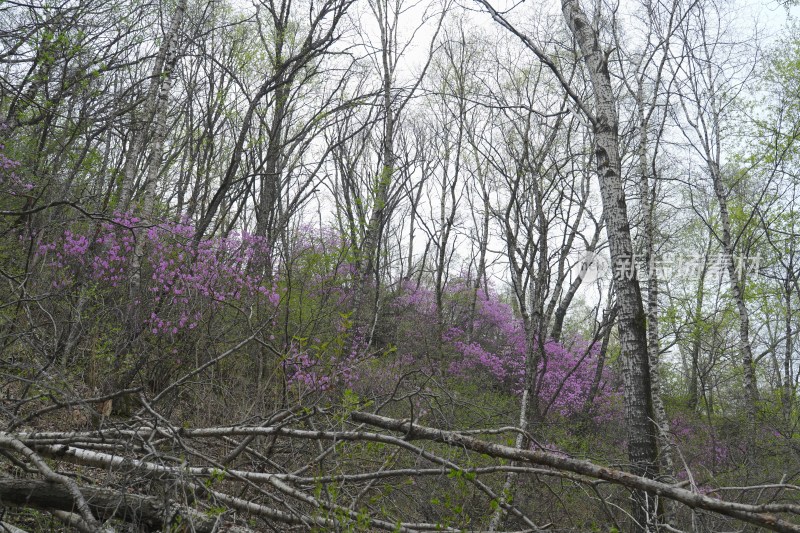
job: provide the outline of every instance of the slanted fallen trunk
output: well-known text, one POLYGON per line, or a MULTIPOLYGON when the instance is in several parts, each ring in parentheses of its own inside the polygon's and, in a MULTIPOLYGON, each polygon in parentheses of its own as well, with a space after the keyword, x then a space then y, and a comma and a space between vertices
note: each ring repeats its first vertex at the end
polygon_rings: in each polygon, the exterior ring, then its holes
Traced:
MULTIPOLYGON (((127 522, 143 525, 151 530, 163 530, 178 524, 191 524, 191 530, 200 533, 208 533, 221 530, 242 533, 250 531, 246 528, 237 527, 218 517, 211 517, 197 511, 176 505, 166 507, 164 500, 131 494, 109 488, 81 487, 80 489, 93 514, 103 521, 114 518, 127 522)), ((45 481, 22 479, 0 479, 0 505, 9 506, 33 507, 46 510, 73 511, 76 507, 75 499, 65 486, 45 481)))
POLYGON ((404 434, 404 440, 427 440, 437 442, 487 455, 491 457, 545 466, 606 481, 623 486, 637 492, 663 497, 683 504, 693 509, 701 509, 741 520, 772 531, 791 533, 800 533, 800 526, 778 516, 777 513, 789 513, 800 516, 800 506, 789 504, 774 504, 752 505, 720 500, 652 479, 585 461, 562 456, 554 453, 537 450, 528 450, 497 444, 455 432, 413 424, 408 420, 400 420, 362 412, 355 412, 350 416, 355 422, 362 423, 404 434))

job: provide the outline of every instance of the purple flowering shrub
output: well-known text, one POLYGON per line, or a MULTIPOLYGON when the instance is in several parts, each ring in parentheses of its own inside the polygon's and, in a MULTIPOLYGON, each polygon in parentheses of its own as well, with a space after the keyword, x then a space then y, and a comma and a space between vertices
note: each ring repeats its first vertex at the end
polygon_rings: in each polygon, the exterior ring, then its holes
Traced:
MULTIPOLYGON (((128 338, 114 339, 114 354, 130 350, 130 343, 146 344, 162 364, 179 365, 186 360, 185 348, 201 338, 210 343, 224 341, 222 330, 231 338, 241 338, 246 332, 239 326, 248 309, 257 309, 260 322, 268 321, 264 334, 274 356, 273 368, 280 368, 287 382, 302 393, 354 387, 367 376, 375 392, 391 387, 382 381, 393 381, 412 365, 462 380, 479 378, 501 393, 520 395, 525 378, 526 337, 521 321, 496 292, 480 290, 476 293, 461 281, 448 285, 445 294, 443 338, 438 338, 436 299, 432 291, 406 283, 389 303, 394 341, 402 350, 377 362, 368 353, 364 332, 354 331, 351 314, 356 280, 353 253, 337 232, 301 227, 278 255, 263 239, 245 233, 196 241, 193 227, 187 223, 165 222, 148 225, 132 214, 121 213, 103 222, 75 223, 39 239, 35 255, 46 290, 67 297, 65 307, 74 306, 79 295, 90 295, 100 331, 127 331, 128 338), (205 338, 214 330, 217 340, 205 338)), ((546 413, 569 417, 582 411, 596 371, 597 347, 575 338, 568 344, 546 341, 540 369, 539 404, 546 413)), ((594 416, 607 416, 615 393, 607 368, 602 375, 594 416)), ((375 353, 393 353, 390 339, 378 338, 371 348, 375 353)))
POLYGON ((688 478, 687 469, 698 479, 703 479, 710 475, 714 475, 732 468, 736 462, 737 452, 725 436, 707 421, 692 413, 680 412, 672 416, 670 420, 670 440, 679 451, 679 461, 676 465, 678 480, 684 480, 688 478))
POLYGON ((33 188, 33 184, 25 181, 17 172, 21 164, 17 161, 8 157, 5 152, 5 146, 0 143, 0 189, 4 194, 8 194, 13 196, 19 194, 24 191, 29 191, 33 188))
POLYGON ((286 373, 288 383, 294 385, 301 394, 308 392, 323 392, 330 391, 335 388, 352 389, 362 377, 363 366, 365 361, 359 357, 359 347, 356 343, 350 351, 345 350, 346 344, 342 342, 343 336, 338 336, 331 340, 323 343, 318 337, 315 343, 308 343, 304 339, 291 341, 286 358, 286 373))
POLYGON ((193 228, 187 224, 167 223, 146 226, 134 215, 117 213, 112 220, 86 230, 66 229, 55 238, 39 245, 38 252, 43 267, 53 271, 51 284, 54 289, 70 289, 81 283, 91 284, 110 300, 134 298, 132 304, 139 307, 147 332, 153 335, 176 335, 181 331, 195 329, 202 320, 228 303, 244 304, 260 297, 276 308, 280 298, 275 286, 267 280, 263 272, 253 267, 262 255, 270 252, 262 240, 246 234, 225 238, 206 239, 195 244, 193 228))
POLYGON ((191 224, 169 222, 146 224, 133 214, 118 214, 108 221, 91 225, 74 224, 39 243, 36 255, 42 272, 47 274, 49 289, 65 296, 90 290, 100 309, 116 309, 118 317, 135 317, 135 324, 115 322, 109 314, 103 318, 105 331, 134 330, 142 332, 138 340, 170 356, 159 360, 161 370, 185 362, 184 349, 201 338, 210 344, 224 339, 208 339, 210 332, 226 331, 230 339, 239 339, 250 332, 237 327, 252 310, 258 310, 258 320, 268 322, 262 337, 271 345, 274 365, 298 392, 327 392, 338 386, 351 387, 358 379, 363 340, 353 329, 349 315, 352 304, 354 273, 350 251, 336 233, 301 228, 288 247, 276 258, 271 247, 262 239, 246 233, 197 241, 191 224))
POLYGON ((284 298, 283 331, 291 332, 288 338, 277 333, 274 339, 284 357, 286 380, 301 393, 314 392, 330 392, 334 389, 349 388, 359 379, 360 354, 364 339, 353 330, 350 314, 353 303, 355 272, 353 252, 337 232, 302 226, 297 231, 292 240, 288 256, 282 257, 279 271, 286 274, 276 282, 284 298))
MULTIPOLYGON (((399 377, 413 367, 427 373, 441 372, 448 378, 489 383, 494 390, 512 396, 520 395, 525 378, 526 339, 522 323, 509 304, 493 291, 474 291, 464 282, 454 282, 445 289, 443 337, 438 338, 436 299, 432 291, 406 282, 386 306, 392 315, 383 317, 394 328, 392 337, 374 339, 371 350, 388 356, 376 358, 366 354, 365 334, 354 330, 351 315, 356 281, 353 253, 337 232, 301 227, 279 254, 260 238, 244 234, 195 241, 194 227, 187 223, 165 222, 148 225, 134 215, 121 213, 104 222, 74 223, 38 239, 35 256, 47 290, 67 297, 65 307, 74 306, 78 295, 89 293, 99 326, 92 331, 136 331, 139 352, 145 344, 163 366, 178 367, 187 361, 186 348, 202 338, 209 343, 224 341, 222 330, 231 338, 241 338, 246 332, 237 326, 248 309, 259 309, 259 319, 270 321, 262 336, 271 346, 273 369, 280 369, 287 383, 301 393, 330 393, 335 390, 359 388, 360 394, 388 392, 399 377)), ((597 347, 578 338, 566 344, 546 341, 540 369, 539 404, 544 414, 567 417, 583 412, 596 369, 597 347)), ((594 411, 595 420, 613 411, 615 394, 609 368, 604 369, 594 411)), ((115 339, 111 351, 118 354, 129 349, 130 339, 115 339)))
POLYGON ((34 248, 39 291, 49 295, 42 305, 50 306, 50 315, 65 317, 64 331, 70 332, 76 323, 82 333, 76 349, 61 357, 77 371, 85 373, 87 382, 102 388, 114 380, 125 380, 137 372, 156 391, 168 384, 171 377, 249 335, 257 322, 271 328, 278 310, 280 295, 270 273, 262 267, 270 249, 261 239, 245 234, 195 241, 193 227, 185 223, 164 222, 148 225, 134 215, 120 213, 103 222, 72 222, 62 229, 37 235, 34 248))
POLYGON ((435 293, 423 287, 417 288, 416 283, 409 280, 402 280, 393 293, 388 294, 379 323, 381 328, 377 333, 380 342, 386 345, 396 345, 399 350, 398 356, 409 356, 416 366, 423 365, 430 367, 439 352, 441 343, 438 336, 435 293))
MULTIPOLYGON (((476 370, 482 370, 503 388, 515 394, 520 394, 524 383, 526 338, 522 323, 514 314, 511 306, 501 300, 497 294, 490 294, 480 288, 476 295, 475 317, 469 317, 468 308, 449 314, 463 318, 447 329, 444 335, 446 341, 452 345, 458 357, 450 363, 449 369, 452 374, 465 376, 476 370), (469 326, 473 328, 470 336, 469 326)), ((461 301, 468 302, 470 289, 460 287, 456 294, 463 292, 465 298, 453 301, 458 305, 461 301)))
MULTIPOLYGON (((0 142, 0 200, 0 205, 5 205, 7 202, 12 204, 14 208, 22 208, 21 199, 31 199, 31 194, 35 185, 23 177, 21 170, 21 162, 8 155, 5 145, 0 142)), ((0 124, 0 132, 4 129, 2 124, 0 124)))
MULTIPOLYGON (((479 289, 477 293, 465 283, 456 282, 446 289, 445 308, 442 313, 447 321, 442 340, 449 353, 446 357, 446 374, 465 380, 480 379, 491 384, 498 391, 516 395, 521 395, 525 380, 526 337, 522 321, 508 304, 496 292, 479 289), (472 296, 476 297, 474 316, 470 317, 472 296)), ((566 344, 549 340, 544 343, 544 355, 539 367, 539 403, 543 413, 568 417, 581 413, 584 409, 596 373, 599 345, 577 338, 566 344)), ((410 318, 412 326, 416 322, 418 332, 420 322, 431 324, 436 314, 434 294, 429 289, 406 284, 394 305, 410 318)), ((619 392, 610 369, 604 367, 592 410, 596 421, 607 420, 617 411, 619 392)))

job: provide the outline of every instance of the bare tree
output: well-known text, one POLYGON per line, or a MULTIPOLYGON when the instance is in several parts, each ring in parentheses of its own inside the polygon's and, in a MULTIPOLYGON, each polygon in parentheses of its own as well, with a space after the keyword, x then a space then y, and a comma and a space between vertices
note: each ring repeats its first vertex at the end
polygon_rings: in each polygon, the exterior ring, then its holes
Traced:
MULTIPOLYGON (((563 16, 582 54, 592 91, 591 103, 581 98, 574 90, 555 62, 527 36, 515 28, 487 2, 481 2, 498 22, 519 37, 529 50, 553 72, 569 100, 584 113, 591 126, 605 224, 616 285, 616 297, 619 308, 618 325, 624 368, 626 417, 628 436, 628 452, 634 473, 648 477, 655 477, 658 473, 658 434, 652 402, 651 379, 647 343, 646 319, 643 307, 640 288, 633 263, 633 246, 622 175, 617 101, 609 70, 609 56, 612 50, 605 50, 601 42, 597 23, 590 20, 577 0, 563 0, 562 5, 563 16)), ((640 530, 645 531, 658 520, 654 498, 644 492, 637 492, 632 517, 640 530)))
MULTIPOLYGON (((704 167, 713 187, 713 193, 719 207, 721 231, 715 234, 722 247, 731 286, 731 293, 739 314, 740 348, 749 422, 754 428, 759 397, 751 337, 750 316, 736 260, 740 235, 734 234, 729 204, 730 190, 723 166, 725 144, 724 125, 734 117, 737 95, 746 88, 752 76, 754 65, 749 43, 723 44, 718 37, 725 32, 723 14, 716 5, 702 3, 689 14, 678 35, 685 60, 676 62, 684 80, 678 90, 678 99, 682 113, 681 119, 688 127, 681 130, 704 167)), ((740 231, 746 230, 747 222, 740 231)))
MULTIPOLYGON (((309 17, 308 25, 304 29, 302 36, 297 36, 296 40, 301 43, 291 53, 284 56, 282 50, 274 56, 277 62, 267 76, 247 98, 248 103, 230 153, 229 161, 217 189, 211 197, 205 210, 199 219, 196 236, 199 241, 211 227, 224 201, 230 201, 230 195, 239 176, 239 170, 243 159, 245 145, 251 133, 255 116, 263 100, 302 75, 305 69, 321 56, 326 55, 338 38, 339 25, 352 2, 348 1, 331 0, 315 6, 309 17)), ((290 9, 288 5, 282 10, 273 3, 269 3, 268 13, 273 14, 273 22, 284 23, 290 9)))
POLYGON ((377 23, 379 32, 379 47, 375 59, 381 82, 380 93, 380 105, 382 121, 382 129, 380 139, 380 161, 370 195, 371 209, 364 230, 364 235, 359 247, 358 268, 359 279, 353 305, 354 328, 357 335, 363 335, 369 344, 369 325, 375 323, 377 312, 368 310, 376 301, 377 290, 380 286, 380 280, 376 275, 379 265, 377 256, 391 213, 391 195, 396 163, 396 144, 397 128, 404 109, 412 99, 423 80, 433 57, 433 50, 449 4, 436 5, 432 4, 423 10, 420 27, 432 22, 433 28, 426 57, 420 71, 410 82, 407 87, 398 87, 398 66, 411 42, 401 42, 400 22, 402 14, 410 7, 402 2, 392 2, 385 0, 373 0, 368 5, 377 23), (374 282, 374 289, 369 289, 374 282))

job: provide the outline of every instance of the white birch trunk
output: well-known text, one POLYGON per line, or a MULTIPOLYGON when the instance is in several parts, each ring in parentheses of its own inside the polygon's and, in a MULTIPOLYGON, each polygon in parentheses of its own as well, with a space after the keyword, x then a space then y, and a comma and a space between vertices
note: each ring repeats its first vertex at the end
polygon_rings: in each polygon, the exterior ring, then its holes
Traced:
MULTIPOLYGON (((654 422, 651 383, 651 372, 648 355, 646 321, 638 279, 632 273, 633 250, 626 202, 621 174, 616 103, 605 53, 601 49, 598 37, 577 0, 562 0, 562 11, 571 32, 579 44, 590 77, 594 99, 594 111, 592 119, 601 195, 612 262, 615 274, 619 312, 618 326, 624 370, 624 394, 628 439, 628 453, 634 474, 650 478, 658 476, 657 441, 658 429, 654 422)), ((637 490, 634 494, 633 518, 635 531, 648 531, 655 527, 657 511, 653 495, 637 490)))

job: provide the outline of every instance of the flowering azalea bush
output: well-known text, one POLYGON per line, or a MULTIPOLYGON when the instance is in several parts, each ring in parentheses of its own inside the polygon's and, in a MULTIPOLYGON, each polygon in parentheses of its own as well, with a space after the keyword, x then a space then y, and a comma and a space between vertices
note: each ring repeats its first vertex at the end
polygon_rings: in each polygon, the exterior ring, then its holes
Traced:
POLYGON ((699 476, 704 477, 709 473, 716 473, 728 469, 732 466, 735 454, 730 445, 717 429, 704 420, 695 415, 683 412, 672 415, 670 422, 670 440, 679 452, 682 464, 678 465, 678 479, 683 480, 688 478, 687 470, 699 476))
POLYGON ((43 266, 54 271, 51 287, 62 290, 90 284, 107 298, 125 300, 133 297, 133 304, 139 307, 148 331, 155 335, 176 334, 182 330, 195 328, 204 316, 217 310, 225 303, 246 303, 260 297, 275 308, 281 297, 260 266, 269 249, 262 240, 247 234, 195 241, 193 227, 180 223, 167 223, 145 226, 138 217, 128 214, 116 214, 112 220, 81 231, 75 228, 65 229, 58 238, 40 244, 37 250, 43 266))
POLYGON ((329 392, 335 389, 351 388, 359 378, 359 356, 363 343, 363 337, 353 330, 350 315, 353 305, 355 270, 353 254, 338 233, 331 230, 300 226, 292 237, 288 251, 281 258, 278 271, 291 273, 277 280, 276 285, 283 296, 285 331, 292 332, 289 337, 275 339, 284 358, 284 368, 287 381, 301 393, 316 392, 329 392))
MULTIPOLYGON (((525 383, 526 337, 522 321, 498 294, 481 289, 476 290, 463 283, 456 282, 446 289, 446 308, 442 313, 448 321, 441 341, 452 350, 447 365, 448 374, 465 379, 472 379, 481 374, 500 390, 517 395, 521 394, 525 383), (475 300, 474 316, 470 316, 473 296, 475 300)), ((596 377, 599 343, 591 343, 576 337, 566 344, 548 340, 543 343, 539 366, 539 403, 544 410, 564 416, 571 416, 584 411, 589 392, 596 377)), ((433 321, 436 314, 434 296, 430 290, 407 283, 393 305, 405 313, 433 321)), ((603 367, 592 411, 596 420, 608 418, 616 407, 615 400, 619 393, 615 388, 610 370, 603 367)))
MULTIPOLYGON (((256 306, 272 318, 270 338, 288 383, 306 391, 324 392, 334 387, 353 388, 363 373, 375 373, 375 364, 364 365, 365 332, 354 331, 350 316, 357 279, 352 254, 337 233, 299 229, 288 254, 274 262, 270 246, 261 239, 245 233, 196 241, 194 228, 189 223, 169 222, 146 224, 133 214, 119 213, 105 221, 92 224, 74 224, 38 244, 36 255, 43 270, 49 271, 50 289, 64 293, 90 290, 107 307, 116 308, 127 320, 136 319, 139 330, 155 338, 174 339, 207 321, 224 319, 224 309, 244 309, 256 306), (285 305, 281 328, 276 322, 279 304, 285 305), (282 279, 274 274, 273 270, 292 274, 282 279)), ((519 396, 525 383, 526 335, 521 321, 495 292, 473 289, 461 282, 451 283, 444 292, 445 308, 438 312, 433 291, 406 282, 390 305, 397 318, 406 317, 410 329, 394 331, 403 337, 403 356, 432 370, 429 352, 446 347, 443 364, 449 375, 464 379, 482 375, 502 391, 519 396), (446 322, 441 339, 422 340, 420 323, 432 325, 440 314, 446 322)), ((575 338, 568 345, 546 340, 539 363, 539 405, 546 411, 569 417, 583 410, 596 375, 597 346, 575 338)), ((606 368, 601 374, 596 403, 605 405, 614 394, 606 368)), ((381 363, 393 377, 401 374, 403 367, 390 367, 399 354, 381 363)), ((437 329, 428 327, 428 336, 437 329)))
MULTIPOLYGON (((28 201, 32 199, 31 194, 35 187, 33 183, 27 180, 21 173, 21 163, 12 157, 9 157, 4 144, 0 143, 0 208, 24 208, 22 201, 28 201)), ((0 123, 0 133, 4 128, 4 124, 0 123)))
POLYGON ((361 377, 361 363, 363 362, 359 356, 359 343, 354 343, 350 350, 346 353, 343 344, 329 350, 330 344, 322 343, 309 346, 296 340, 290 343, 289 352, 286 357, 287 378, 288 382, 298 387, 303 391, 327 391, 337 385, 347 389, 352 389, 361 377))

